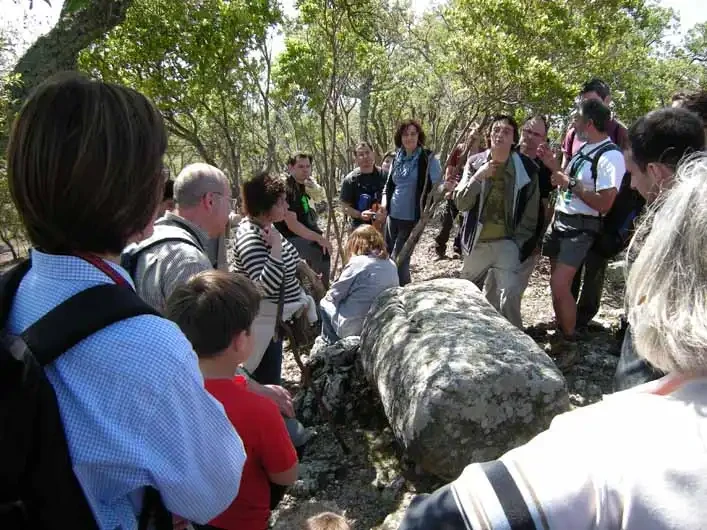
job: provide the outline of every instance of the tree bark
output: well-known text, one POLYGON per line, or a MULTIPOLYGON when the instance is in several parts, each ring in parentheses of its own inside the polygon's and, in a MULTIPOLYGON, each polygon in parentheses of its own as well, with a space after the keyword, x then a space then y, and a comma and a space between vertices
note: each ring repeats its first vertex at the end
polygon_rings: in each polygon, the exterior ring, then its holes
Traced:
POLYGON ((91 0, 85 7, 69 14, 64 7, 56 25, 51 31, 37 40, 20 59, 12 72, 21 75, 21 83, 11 87, 11 94, 17 106, 12 110, 16 111, 32 90, 44 80, 57 72, 76 69, 79 53, 114 27, 123 22, 132 0, 91 0))

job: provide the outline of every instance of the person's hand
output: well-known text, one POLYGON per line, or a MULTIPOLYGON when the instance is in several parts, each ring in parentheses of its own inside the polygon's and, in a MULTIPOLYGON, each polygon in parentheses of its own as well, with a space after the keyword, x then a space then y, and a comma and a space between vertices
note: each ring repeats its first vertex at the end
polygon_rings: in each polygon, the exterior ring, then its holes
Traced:
POLYGON ((364 221, 369 222, 376 216, 376 212, 372 210, 369 209, 362 212, 361 213, 361 217, 364 221))
POLYGON ((181 517, 173 514, 172 518, 173 524, 173 530, 186 530, 190 527, 190 523, 188 520, 181 517))
POLYGON ((455 180, 451 179, 446 179, 444 182, 443 187, 445 191, 452 193, 456 187, 457 183, 455 180))
POLYGON ((290 393, 283 387, 276 385, 263 385, 260 387, 262 393, 261 395, 270 399, 275 403, 282 414, 287 417, 293 417, 295 416, 292 397, 290 393))
POLYGON ((490 160, 483 165, 475 174, 473 178, 477 180, 483 181, 493 176, 496 172, 503 164, 503 163, 496 161, 490 160))
POLYGON ((554 187, 560 187, 565 190, 569 184, 569 177, 563 173, 559 171, 554 171, 551 176, 551 182, 554 187))
POLYGON ((278 230, 271 224, 268 227, 264 228, 264 238, 267 245, 271 248, 273 252, 280 252, 282 248, 281 236, 278 230))
POLYGON ((331 243, 322 235, 318 235, 317 239, 315 241, 322 249, 323 253, 327 253, 331 254, 331 243))
POLYGON ((560 170, 560 165, 554 155, 551 149, 547 143, 543 143, 538 147, 537 152, 538 157, 544 165, 554 173, 560 170))

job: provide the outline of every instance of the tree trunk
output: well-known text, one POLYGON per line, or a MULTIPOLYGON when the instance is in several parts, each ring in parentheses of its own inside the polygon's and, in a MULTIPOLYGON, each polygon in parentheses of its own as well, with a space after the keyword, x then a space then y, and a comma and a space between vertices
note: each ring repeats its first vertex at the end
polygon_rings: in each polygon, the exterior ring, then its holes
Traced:
POLYGON ((359 133, 361 141, 369 141, 368 125, 370 108, 371 106, 371 92, 373 84, 373 76, 369 75, 365 80, 362 85, 360 93, 359 127, 359 133))
POLYGON ((86 7, 70 13, 63 9, 59 21, 51 31, 37 40, 20 59, 12 72, 21 75, 21 83, 11 86, 11 93, 16 102, 15 112, 32 90, 44 80, 57 72, 76 69, 79 53, 114 27, 123 22, 132 0, 91 0, 86 7))

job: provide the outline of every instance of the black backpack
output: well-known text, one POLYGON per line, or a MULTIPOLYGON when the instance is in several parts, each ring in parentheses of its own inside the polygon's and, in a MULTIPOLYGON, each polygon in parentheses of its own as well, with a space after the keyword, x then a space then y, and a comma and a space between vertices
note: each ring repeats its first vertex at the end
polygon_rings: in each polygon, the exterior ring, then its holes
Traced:
MULTIPOLYGON (((613 258, 627 247, 631 239, 636 221, 644 207, 645 201, 639 193, 631 188, 631 173, 625 173, 622 182, 612 206, 608 212, 601 217, 601 227, 593 245, 592 250, 604 258, 609 259, 613 258)), ((609 142, 593 151, 594 156, 591 160, 591 172, 595 187, 598 174, 598 163, 600 158, 604 153, 621 149, 616 144, 609 142)), ((580 153, 580 158, 590 159, 587 155, 580 153)))
MULTIPOLYGON (((5 530, 37 530, 53 528, 94 529, 98 527, 88 502, 74 473, 55 393, 43 369, 79 342, 111 324, 134 316, 158 313, 140 299, 132 289, 113 284, 104 284, 87 289, 71 297, 46 314, 19 336, 8 335, 5 327, 15 294, 23 277, 30 267, 30 261, 26 260, 0 276, 0 470, 0 529, 5 530)), ((171 517, 164 507, 156 490, 148 488, 145 495, 143 512, 140 517, 140 528, 146 528, 149 521, 158 528, 171 528, 171 517)))

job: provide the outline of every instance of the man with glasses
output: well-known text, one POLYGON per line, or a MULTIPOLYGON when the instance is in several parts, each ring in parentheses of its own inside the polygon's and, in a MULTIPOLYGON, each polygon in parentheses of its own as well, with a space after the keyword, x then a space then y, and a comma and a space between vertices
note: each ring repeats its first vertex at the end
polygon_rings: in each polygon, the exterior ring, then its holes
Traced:
POLYGON ((533 239, 536 229, 539 204, 537 173, 537 165, 526 156, 517 152, 513 148, 518 141, 518 127, 512 116, 500 115, 493 118, 489 129, 490 149, 469 158, 462 179, 454 193, 456 204, 460 211, 465 212, 462 230, 462 246, 465 254, 462 276, 483 288, 487 298, 503 316, 518 328, 522 327, 519 298, 521 294, 518 273, 520 263, 524 261, 535 246, 533 239), (488 273, 493 274, 494 282, 484 285, 488 273))
POLYGON ((151 237, 126 250, 124 254, 133 258, 131 266, 137 293, 148 303, 160 311, 164 310, 166 300, 175 288, 197 273, 214 268, 213 261, 209 256, 210 241, 224 234, 231 211, 231 193, 228 180, 222 171, 208 164, 199 163, 186 166, 174 181, 174 210, 166 212, 155 224, 154 232, 151 237))
POLYGON ((563 171, 546 144, 541 145, 538 151, 539 156, 545 165, 552 170, 551 182, 559 189, 553 224, 545 235, 542 253, 551 260, 551 285, 553 304, 560 333, 559 340, 553 346, 552 350, 559 368, 568 369, 579 360, 576 345, 577 306, 571 288, 574 277, 594 244, 602 226, 601 219, 611 208, 621 186, 626 169, 623 155, 619 147, 612 142, 607 130, 611 116, 610 110, 602 102, 595 99, 587 99, 581 103, 576 124, 576 134, 584 143, 563 171))
POLYGON ((382 226, 382 218, 377 211, 380 204, 385 183, 385 177, 375 165, 375 157, 373 149, 370 143, 362 141, 355 148, 356 163, 358 167, 348 174, 343 180, 340 197, 343 213, 351 219, 351 231, 363 224, 373 224, 377 226, 382 226))

